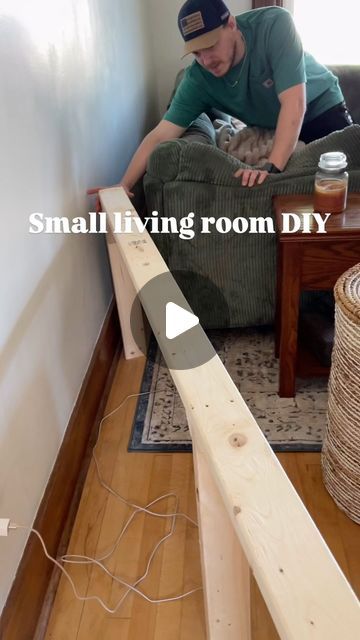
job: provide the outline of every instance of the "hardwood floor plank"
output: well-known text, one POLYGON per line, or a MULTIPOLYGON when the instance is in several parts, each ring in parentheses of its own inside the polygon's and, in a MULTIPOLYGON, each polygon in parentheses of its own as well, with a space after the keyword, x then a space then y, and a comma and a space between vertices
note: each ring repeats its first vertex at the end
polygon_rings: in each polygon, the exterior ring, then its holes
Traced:
MULTIPOLYGON (((345 517, 338 508, 327 491, 323 483, 321 465, 320 454, 313 455, 310 459, 308 455, 297 458, 297 464, 300 468, 300 474, 302 479, 304 499, 308 509, 318 527, 323 534, 329 547, 343 571, 348 579, 350 579, 350 570, 345 549, 347 544, 346 540, 343 538, 340 525, 340 518, 345 517)), ((354 527, 358 526, 353 523, 354 527)))
POLYGON ((348 578, 355 592, 360 599, 360 532, 359 525, 347 517, 344 513, 339 511, 338 515, 339 521, 339 528, 341 537, 344 543, 345 554, 346 556, 348 568, 348 578))
MULTIPOLYGON (((123 496, 135 501, 136 496, 144 495, 148 484, 148 477, 153 465, 152 459, 141 456, 141 465, 142 473, 138 473, 140 465, 132 464, 131 460, 126 452, 127 442, 127 435, 123 426, 132 423, 136 403, 133 399, 128 401, 122 409, 109 419, 103 433, 108 446, 101 454, 102 472, 109 486, 123 496)), ((142 547, 141 541, 146 519, 142 514, 138 514, 124 536, 115 552, 105 563, 108 569, 115 575, 119 575, 131 584, 136 579, 138 572, 137 567, 141 563, 142 547)), ((129 506, 125 505, 114 496, 109 495, 99 538, 97 556, 102 557, 114 544, 124 524, 133 511, 129 506)), ((114 616, 122 619, 130 616, 125 610, 126 602, 115 614, 111 614, 100 608, 98 603, 85 603, 77 640, 84 640, 96 634, 101 637, 101 627, 97 621, 114 616)), ((111 608, 115 608, 126 589, 103 572, 95 567, 91 574, 92 592, 101 595, 111 608)), ((121 401, 123 397, 118 397, 115 405, 121 401)))
MULTIPOLYGON (((97 547, 103 517, 109 494, 99 485, 96 475, 94 462, 90 466, 72 535, 69 547, 68 553, 95 555, 102 552, 103 547, 97 547)), ((80 627, 83 610, 86 605, 75 598, 67 580, 63 577, 60 582, 52 613, 45 638, 72 640, 76 638, 80 627), (59 608, 65 615, 54 616, 54 612, 59 608)), ((106 408, 105 415, 118 406, 122 399, 129 393, 136 392, 138 381, 142 374, 145 359, 137 359, 129 371, 128 363, 121 358, 106 408)), ((100 440, 97 450, 98 458, 105 462, 107 450, 113 451, 118 441, 118 446, 123 446, 126 436, 125 429, 120 430, 118 426, 121 415, 120 411, 112 418, 115 428, 111 429, 109 421, 103 431, 104 437, 100 440)), ((84 595, 88 594, 91 569, 67 564, 67 569, 75 581, 79 594, 84 595)), ((100 605, 96 605, 101 613, 100 605)), ((123 409, 127 409, 128 403, 123 409)))
MULTIPOLYGON (((180 637, 183 640, 193 640, 194 637, 198 640, 206 640, 206 634, 203 592, 200 591, 184 599, 181 606, 180 637)), ((186 538, 184 576, 184 591, 195 587, 202 584, 200 557, 199 536, 198 528, 193 526, 191 523, 187 523, 186 538)), ((197 509, 196 498, 194 490, 194 472, 192 458, 191 454, 185 454, 189 467, 190 481, 188 487, 188 491, 187 514, 197 522, 197 509)))
MULTIPOLYGON (((78 513, 67 553, 85 553, 90 546, 96 549, 96 542, 91 540, 97 528, 98 521, 101 516, 101 509, 98 508, 100 488, 96 485, 94 470, 91 465, 80 504, 78 513)), ((84 604, 75 598, 71 586, 63 576, 60 581, 52 612, 47 629, 46 639, 57 640, 68 640, 76 637, 77 632, 80 622, 84 604)), ((79 595, 86 595, 88 584, 88 571, 82 567, 68 564, 66 568, 76 585, 79 595)))
MULTIPOLYGON (((132 638, 139 638, 143 636, 144 640, 155 636, 157 604, 156 606, 133 594, 132 599, 130 633, 132 638)), ((172 460, 171 456, 156 455, 151 456, 153 460, 152 470, 147 479, 146 501, 147 503, 171 490, 170 484, 172 460)), ((137 572, 140 576, 144 572, 148 558, 155 545, 169 530, 170 524, 168 519, 146 516, 146 525, 139 542, 142 554, 141 570, 137 572)), ((164 551, 164 545, 162 545, 152 564, 150 572, 148 576, 141 585, 141 590, 152 598, 159 598, 160 579, 162 568, 162 559, 164 551)), ((153 507, 155 512, 171 512, 173 508, 173 501, 169 500, 153 507)))
MULTIPOLYGON (((177 518, 174 535, 166 543, 162 557, 162 569, 160 577, 159 591, 160 597, 167 596, 173 597, 181 594, 197 585, 184 585, 184 570, 186 559, 185 555, 187 528, 187 521, 183 518, 177 518)), ((156 616, 156 637, 160 639, 166 637, 172 640, 178 640, 181 631, 179 623, 182 611, 182 601, 178 600, 167 604, 163 604, 157 607, 156 616)), ((189 497, 188 492, 191 476, 191 466, 188 458, 174 456, 172 462, 171 485, 178 496, 179 502, 178 511, 188 513, 188 507, 189 497)))
POLYGON ((251 618, 252 640, 278 640, 279 636, 276 630, 270 614, 254 578, 252 576, 251 581, 251 618))

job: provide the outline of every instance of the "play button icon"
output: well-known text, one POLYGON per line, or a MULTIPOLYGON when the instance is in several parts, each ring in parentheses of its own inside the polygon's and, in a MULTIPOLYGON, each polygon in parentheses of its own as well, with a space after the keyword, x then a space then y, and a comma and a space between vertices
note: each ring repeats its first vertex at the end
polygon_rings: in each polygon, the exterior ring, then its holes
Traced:
POLYGON ((155 366, 159 366, 157 343, 161 344, 166 364, 171 370, 186 370, 198 367, 216 356, 216 351, 203 330, 209 328, 225 327, 229 325, 229 315, 228 306, 220 288, 215 285, 205 276, 189 271, 176 270, 160 274, 149 280, 138 293, 131 312, 130 324, 133 337, 135 342, 147 357, 155 366), (139 302, 151 325, 153 333, 149 346, 144 347, 142 322, 139 322, 139 302))
POLYGON ((166 337, 171 340, 182 334, 199 324, 199 318, 175 303, 170 302, 166 304, 166 337))

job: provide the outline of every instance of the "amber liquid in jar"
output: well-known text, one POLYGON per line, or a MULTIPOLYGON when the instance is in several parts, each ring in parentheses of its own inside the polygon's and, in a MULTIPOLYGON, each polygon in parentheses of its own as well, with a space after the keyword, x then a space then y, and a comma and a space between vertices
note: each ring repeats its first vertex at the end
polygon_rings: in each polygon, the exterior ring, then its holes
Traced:
POLYGON ((339 180, 329 178, 316 181, 315 185, 314 200, 314 211, 322 213, 342 213, 346 207, 347 193, 347 184, 339 180))

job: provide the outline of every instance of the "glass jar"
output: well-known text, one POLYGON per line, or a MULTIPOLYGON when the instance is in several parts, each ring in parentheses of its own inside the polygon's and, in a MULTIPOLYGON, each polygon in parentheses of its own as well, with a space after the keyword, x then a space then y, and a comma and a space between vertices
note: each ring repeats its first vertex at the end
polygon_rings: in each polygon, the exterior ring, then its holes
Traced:
POLYGON ((321 155, 320 160, 318 165, 319 169, 315 176, 314 207, 314 212, 331 213, 341 213, 346 207, 348 183, 348 174, 345 170, 347 166, 347 159, 345 154, 341 152, 329 152, 321 155))

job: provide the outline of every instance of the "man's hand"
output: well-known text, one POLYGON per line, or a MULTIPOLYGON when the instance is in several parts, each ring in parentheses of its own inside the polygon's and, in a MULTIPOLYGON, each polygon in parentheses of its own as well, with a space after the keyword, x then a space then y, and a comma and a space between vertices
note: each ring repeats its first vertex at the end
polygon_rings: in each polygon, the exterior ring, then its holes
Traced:
POLYGON ((126 185, 122 183, 117 183, 119 184, 112 185, 112 187, 104 186, 93 188, 87 190, 87 195, 91 196, 93 195, 97 195, 95 209, 96 213, 99 213, 101 210, 101 206, 100 199, 98 195, 99 191, 103 189, 117 187, 123 187, 128 197, 130 198, 134 196, 134 193, 130 191, 130 190, 126 185))
POLYGON ((238 178, 242 178, 241 182, 242 186, 246 186, 251 187, 255 184, 259 185, 263 183, 268 175, 268 172, 260 169, 240 169, 234 173, 234 177, 238 178))
POLYGON ((128 186, 121 182, 110 186, 101 186, 93 188, 87 190, 87 195, 97 195, 100 190, 110 188, 120 187, 124 188, 124 189, 126 193, 129 198, 134 196, 134 194, 130 189, 128 186))

